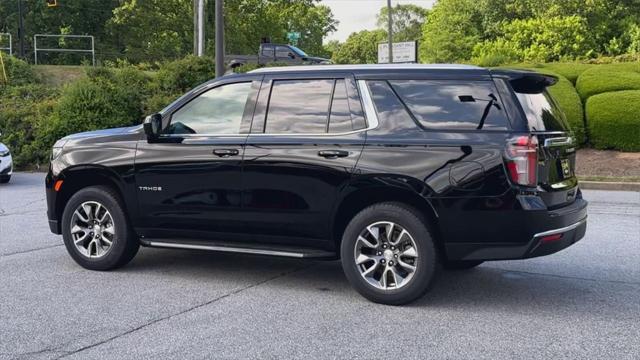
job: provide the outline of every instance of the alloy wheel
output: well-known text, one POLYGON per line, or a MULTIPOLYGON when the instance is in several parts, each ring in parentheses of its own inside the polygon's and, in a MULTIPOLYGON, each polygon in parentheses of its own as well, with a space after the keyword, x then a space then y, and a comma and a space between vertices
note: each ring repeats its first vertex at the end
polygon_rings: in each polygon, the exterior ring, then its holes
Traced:
POLYGON ((418 250, 416 243, 410 233, 400 225, 387 221, 370 224, 361 232, 355 244, 354 259, 361 276, 371 285, 380 290, 395 290, 407 285, 415 274, 417 264, 418 250))
POLYGON ((74 212, 71 221, 71 235, 74 244, 79 253, 88 258, 96 259, 104 256, 111 250, 115 235, 115 226, 113 218, 107 208, 98 202, 94 201, 83 202, 74 212))

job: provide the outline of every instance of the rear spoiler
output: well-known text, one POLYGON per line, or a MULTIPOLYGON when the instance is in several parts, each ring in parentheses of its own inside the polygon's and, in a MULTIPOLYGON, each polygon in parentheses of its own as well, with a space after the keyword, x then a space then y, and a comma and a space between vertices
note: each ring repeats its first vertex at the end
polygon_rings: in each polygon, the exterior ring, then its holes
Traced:
POLYGON ((496 77, 506 78, 517 93, 532 94, 541 93, 546 88, 555 85, 558 81, 558 77, 550 75, 539 73, 529 70, 492 70, 491 74, 496 77))

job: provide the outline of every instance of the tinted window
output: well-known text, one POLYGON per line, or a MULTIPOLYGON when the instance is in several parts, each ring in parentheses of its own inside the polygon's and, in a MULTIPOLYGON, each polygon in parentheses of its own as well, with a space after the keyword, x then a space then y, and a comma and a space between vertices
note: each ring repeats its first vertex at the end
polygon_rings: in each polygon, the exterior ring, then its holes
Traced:
POLYGON ((397 131, 404 128, 416 128, 417 126, 386 81, 368 81, 367 84, 369 88, 376 112, 380 121, 380 127, 386 129, 397 131))
POLYGON ((293 52, 287 47, 278 46, 277 48, 276 46, 276 56, 280 58, 284 58, 289 56, 290 55, 288 54, 293 52))
POLYGON ((493 82, 487 81, 465 82, 414 80, 390 81, 390 83, 417 120, 426 128, 437 129, 506 129, 507 121, 503 111, 493 82))
POLYGON ((274 48, 271 46, 264 46, 262 50, 262 56, 270 57, 274 57, 274 48))
POLYGON ((251 87, 251 83, 239 83, 225 85, 212 89, 198 96, 177 111, 172 115, 170 125, 165 132, 169 134, 238 134, 240 131, 240 126, 246 103, 251 87))
POLYGON ((331 109, 329 124, 329 132, 333 133, 348 132, 354 130, 352 123, 350 108, 349 109, 347 94, 346 85, 344 80, 336 80, 335 87, 331 109))
POLYGON ((564 131, 569 128, 566 122, 564 115, 548 93, 545 91, 540 93, 527 94, 517 93, 516 94, 522 107, 528 121, 529 128, 534 131, 564 131))
POLYGON ((302 133, 309 134, 326 132, 331 96, 334 80, 281 80, 273 82, 269 105, 267 112, 265 128, 265 133, 302 133))

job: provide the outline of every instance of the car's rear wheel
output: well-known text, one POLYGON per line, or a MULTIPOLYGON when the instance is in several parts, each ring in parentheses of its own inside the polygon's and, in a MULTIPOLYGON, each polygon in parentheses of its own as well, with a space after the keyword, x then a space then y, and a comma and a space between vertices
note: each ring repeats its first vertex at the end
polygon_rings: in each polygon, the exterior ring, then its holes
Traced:
POLYGON ((474 268, 478 266, 484 262, 482 261, 474 261, 470 260, 468 261, 444 261, 443 264, 443 268, 447 270, 466 270, 474 268))
POLYGON ((393 305, 405 304, 422 296, 429 288, 435 275, 437 255, 433 241, 425 222, 416 210, 398 203, 379 203, 364 209, 351 220, 344 233, 341 246, 341 260, 346 277, 354 288, 362 295, 371 301, 393 305))
POLYGON ((90 187, 81 190, 72 196, 66 205, 62 218, 63 239, 68 252, 77 263, 85 268, 93 270, 110 270, 123 266, 133 259, 139 248, 138 238, 131 231, 122 205, 117 194, 112 190, 106 187, 90 187))

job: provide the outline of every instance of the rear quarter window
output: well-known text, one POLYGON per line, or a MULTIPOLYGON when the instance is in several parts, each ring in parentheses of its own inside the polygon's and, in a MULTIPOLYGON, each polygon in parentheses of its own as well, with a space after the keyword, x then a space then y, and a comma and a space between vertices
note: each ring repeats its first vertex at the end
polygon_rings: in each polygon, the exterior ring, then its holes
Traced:
POLYGON ((527 120, 530 130, 535 131, 567 131, 569 128, 564 114, 546 89, 545 91, 534 93, 521 93, 515 92, 527 120))
POLYGON ((495 85, 490 81, 442 81, 420 80, 393 80, 389 82, 393 89, 414 117, 423 128, 439 130, 508 130, 508 120, 506 116, 495 85))

